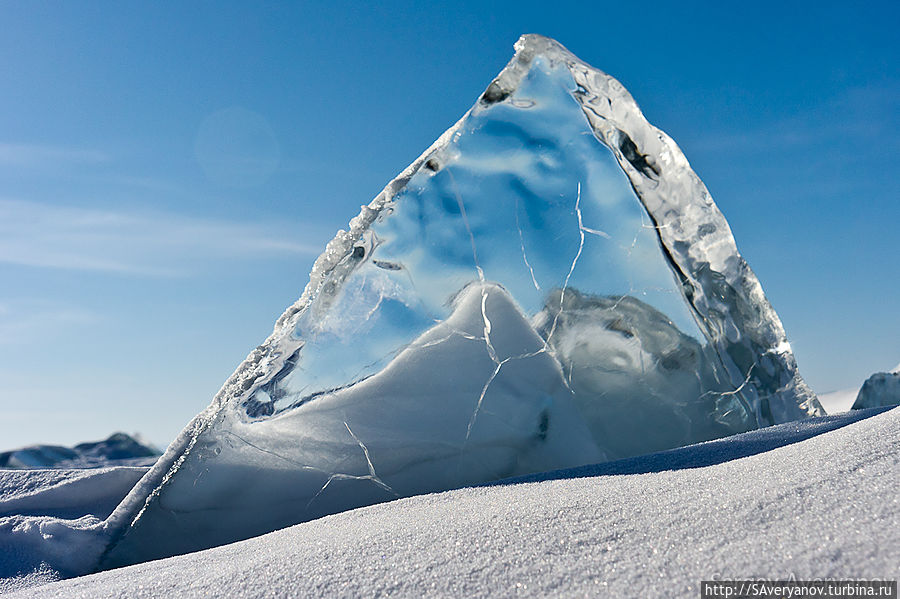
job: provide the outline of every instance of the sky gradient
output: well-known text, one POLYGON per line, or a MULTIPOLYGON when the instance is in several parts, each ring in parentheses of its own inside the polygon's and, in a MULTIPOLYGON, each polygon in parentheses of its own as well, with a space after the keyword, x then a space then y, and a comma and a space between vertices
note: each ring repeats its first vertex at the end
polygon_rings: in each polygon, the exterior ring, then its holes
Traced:
POLYGON ((676 140, 727 218, 743 253, 781 317, 805 378, 818 393, 858 386, 871 372, 890 369, 900 361, 898 198, 898 4, 885 2, 858 8, 840 3, 756 3, 727 8, 719 3, 653 3, 485 2, 434 3, 398 2, 379 7, 337 2, 299 2, 277 7, 247 3, 0 2, 0 371, 0 450, 37 442, 67 444, 104 437, 116 430, 141 433, 163 446, 205 405, 244 357, 271 332, 274 321, 304 288, 312 261, 339 228, 467 110, 512 55, 512 45, 522 32, 552 36, 585 61, 617 77, 631 92, 649 120, 676 140))

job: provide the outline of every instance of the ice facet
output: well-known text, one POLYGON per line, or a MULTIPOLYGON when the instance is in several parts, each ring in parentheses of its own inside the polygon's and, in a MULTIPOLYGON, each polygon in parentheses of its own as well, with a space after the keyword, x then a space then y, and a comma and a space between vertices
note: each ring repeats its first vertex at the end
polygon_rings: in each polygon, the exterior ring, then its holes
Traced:
POLYGON ((277 321, 274 333, 237 369, 210 406, 192 422, 107 522, 117 534, 102 563, 108 567, 205 548, 339 511, 404 496, 649 452, 824 413, 800 376, 780 322, 735 244, 726 221, 672 139, 647 123, 629 94, 616 80, 582 62, 553 40, 529 34, 518 41, 514 58, 466 115, 384 190, 328 246, 315 265, 303 296, 277 321))

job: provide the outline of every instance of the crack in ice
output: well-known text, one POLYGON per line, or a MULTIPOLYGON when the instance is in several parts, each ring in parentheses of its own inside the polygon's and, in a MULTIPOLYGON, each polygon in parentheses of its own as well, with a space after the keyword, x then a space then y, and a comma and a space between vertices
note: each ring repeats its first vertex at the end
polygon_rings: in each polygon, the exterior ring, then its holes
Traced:
POLYGON ((529 270, 532 282, 536 290, 540 291, 540 286, 537 281, 535 275, 534 270, 528 260, 526 252, 523 232, 520 224, 519 213, 519 199, 517 195, 516 198, 515 219, 520 241, 520 246, 524 262, 529 270))
POLYGON ((248 446, 253 448, 259 451, 273 456, 283 460, 302 469, 326 474, 324 470, 308 465, 296 461, 279 454, 278 453, 261 447, 251 442, 230 430, 226 430, 225 433, 229 434, 248 446))
POLYGON ((446 167, 446 171, 450 179, 458 206, 460 210, 460 214, 469 237, 475 266, 480 281, 484 283, 485 279, 478 257, 475 239, 468 219, 466 210, 456 181, 450 169, 446 167))
POLYGON ((331 474, 324 484, 314 496, 307 502, 306 509, 308 510, 314 501, 336 480, 368 480, 379 487, 396 497, 401 496, 382 480, 377 474, 369 453, 367 446, 362 442, 352 430, 347 422, 343 421, 344 426, 350 435, 362 450, 367 463, 369 475, 354 475, 343 473, 339 473, 331 474))
POLYGON ((484 385, 479 396, 468 425, 465 440, 467 443, 470 438, 472 429, 482 406, 484 398, 489 387, 500 371, 501 368, 505 361, 497 364, 494 370, 484 385))
POLYGON ((734 396, 739 395, 746 385, 748 385, 751 378, 752 372, 756 365, 754 362, 750 367, 744 380, 738 387, 731 391, 717 393, 718 395, 723 396, 734 396))
POLYGON ((610 240, 613 238, 607 233, 601 230, 591 228, 583 226, 581 226, 582 232, 588 233, 597 236, 610 240))
MULTIPOLYGON (((480 283, 485 283, 485 278, 484 273, 479 261, 475 239, 459 189, 452 172, 448 168, 446 171, 450 179, 463 222, 470 240, 474 261, 480 283)), ((494 362, 499 364, 498 358, 490 339, 491 323, 486 312, 486 303, 488 294, 483 285, 481 291, 482 299, 481 308, 484 332, 484 339, 489 355, 494 362)))
MULTIPOLYGON (((733 390, 723 392, 713 391, 709 391, 701 395, 701 399, 711 395, 717 395, 720 397, 730 396, 735 397, 747 414, 752 414, 757 421, 757 427, 759 427, 759 419, 757 414, 749 405, 741 393, 744 388, 750 383, 753 370, 758 364, 754 363, 749 368, 746 376, 741 384, 733 390)), ((728 410, 725 415, 729 414, 732 410, 728 410)))
MULTIPOLYGON (((397 497, 400 495, 388 485, 378 476, 367 447, 351 429, 345 420, 344 425, 350 435, 363 451, 369 473, 368 475, 354 475, 343 473, 330 474, 326 481, 316 494, 307 502, 306 509, 310 508, 313 502, 336 480, 368 480, 377 486, 397 497)), ((248 446, 262 452, 283 460, 304 470, 326 475, 326 470, 298 462, 276 452, 262 448, 237 434, 232 431, 225 431, 248 446)))
POLYGON ((468 340, 483 341, 484 338, 468 334, 463 331, 459 331, 453 330, 451 333, 441 338, 422 343, 414 342, 408 347, 413 348, 421 349, 439 345, 448 341, 454 337, 458 336, 468 340))
POLYGON ((486 307, 487 298, 489 294, 483 286, 481 290, 482 299, 481 304, 481 311, 483 323, 484 337, 485 345, 491 360, 499 365, 500 363, 496 352, 490 338, 491 326, 491 322, 487 314, 486 307))
POLYGON ((385 297, 383 293, 379 291, 379 297, 377 301, 373 307, 369 311, 366 316, 364 320, 368 322, 381 306, 385 297))
POLYGON ((391 487, 382 481, 376 472, 367 447, 357 436, 351 429, 348 423, 345 420, 343 423, 348 432, 361 448, 364 454, 368 467, 370 479, 385 490, 395 495, 398 495, 391 487))
POLYGON ((466 443, 470 438, 472 429, 482 408, 483 402, 489 387, 495 379, 504 365, 513 360, 526 359, 536 356, 542 353, 550 353, 546 342, 541 349, 527 353, 508 357, 501 361, 496 361, 496 367, 484 385, 482 389, 475 407, 467 427, 467 431, 465 441, 466 443))
POLYGON ((580 208, 581 190, 581 183, 578 181, 575 207, 578 223, 580 240, 578 249, 565 278, 563 286, 561 290, 559 301, 559 308, 555 316, 549 333, 547 337, 548 342, 554 335, 558 322, 558 320, 563 311, 565 294, 575 267, 582 253, 585 239, 585 229, 583 223, 582 213, 580 208))

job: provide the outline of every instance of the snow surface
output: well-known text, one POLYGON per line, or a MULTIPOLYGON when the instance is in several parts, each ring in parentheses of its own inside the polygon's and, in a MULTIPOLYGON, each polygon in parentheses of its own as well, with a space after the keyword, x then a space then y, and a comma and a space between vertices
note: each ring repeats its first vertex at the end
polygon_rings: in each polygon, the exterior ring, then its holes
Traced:
POLYGON ((147 471, 149 467, 121 467, 87 469, 9 470, 0 470, 0 517, 12 515, 34 515, 72 518, 90 514, 102 518, 107 517, 134 485, 147 471))
POLYGON ((34 470, 0 470, 0 582, 0 592, 39 584, 92 570, 109 537, 102 523, 149 468, 120 466, 111 468, 34 470))
MULTIPOLYGON (((227 546, 13 592, 9 597, 178 597, 421 596, 697 596, 698 580, 711 578, 872 577, 895 579, 900 575, 900 502, 895 491, 900 469, 900 409, 874 409, 786 424, 685 448, 578 469, 533 475, 528 483, 512 481, 404 499, 337 514, 227 546)), ((53 575, 45 572, 15 584, 46 581, 53 575)))

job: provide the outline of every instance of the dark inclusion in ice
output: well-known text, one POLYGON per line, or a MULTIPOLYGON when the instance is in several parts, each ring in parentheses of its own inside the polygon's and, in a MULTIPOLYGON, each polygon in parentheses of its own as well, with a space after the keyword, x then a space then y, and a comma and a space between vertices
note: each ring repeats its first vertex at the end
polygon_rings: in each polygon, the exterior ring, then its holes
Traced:
POLYGON ((466 115, 396 179, 331 242, 315 266, 303 296, 277 321, 274 333, 246 359, 212 402, 187 428, 107 522, 114 538, 102 561, 103 568, 214 546, 362 505, 513 476, 646 453, 823 413, 799 375, 781 324, 749 267, 738 253, 726 221, 672 139, 647 123, 629 94, 616 80, 582 62, 552 40, 531 34, 518 41, 515 56, 466 115))

